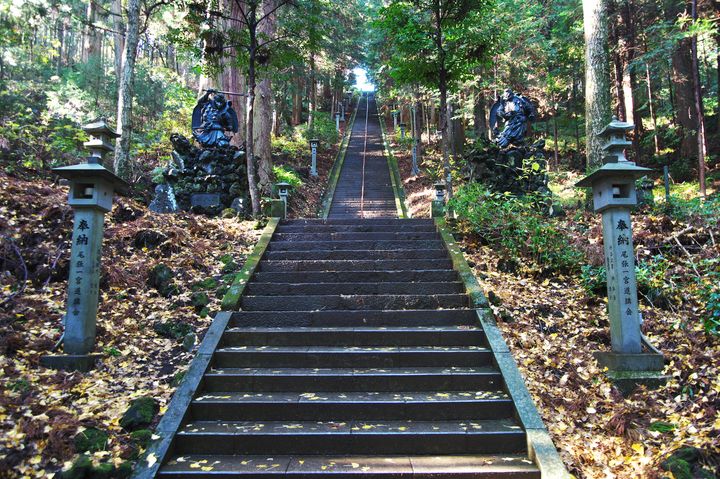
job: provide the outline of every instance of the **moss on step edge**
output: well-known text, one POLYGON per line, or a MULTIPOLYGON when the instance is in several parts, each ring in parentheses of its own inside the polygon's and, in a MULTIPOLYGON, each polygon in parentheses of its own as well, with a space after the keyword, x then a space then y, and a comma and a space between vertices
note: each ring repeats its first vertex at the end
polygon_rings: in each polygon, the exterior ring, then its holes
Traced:
POLYGON ((252 252, 247 258, 243 267, 237 274, 232 284, 223 298, 221 307, 223 311, 236 310, 238 306, 247 282, 255 271, 267 247, 281 218, 271 218, 260 237, 252 252))
POLYGON ((480 285, 453 237, 443 218, 435 218, 435 224, 450 254, 454 269, 458 272, 477 314, 478 320, 485 334, 496 364, 502 375, 506 390, 512 399, 517 417, 526 432, 529 456, 540 469, 542 479, 571 479, 560 457, 527 389, 523 378, 506 344, 490 310, 488 301, 480 285))
POLYGON ((350 121, 345 130, 341 145, 330 172, 328 180, 328 185, 321 204, 321 216, 323 220, 328 218, 334 195, 348 148, 360 100, 359 98, 350 121))
POLYGON ((382 116, 378 114, 379 123, 383 140, 384 151, 390 172, 390 177, 395 198, 397 211, 400 218, 410 218, 405 201, 405 194, 397 160, 393 153, 386 136, 384 122, 382 116))

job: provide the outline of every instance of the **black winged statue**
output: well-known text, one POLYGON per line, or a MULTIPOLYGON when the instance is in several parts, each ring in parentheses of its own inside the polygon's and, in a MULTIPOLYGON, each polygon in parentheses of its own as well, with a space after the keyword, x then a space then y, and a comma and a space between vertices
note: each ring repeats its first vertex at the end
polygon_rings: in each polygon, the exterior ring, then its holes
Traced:
POLYGON ((490 127, 492 130, 495 141, 502 149, 511 144, 517 145, 521 145, 527 132, 527 124, 535 119, 535 109, 532 103, 525 97, 520 94, 516 94, 510 89, 506 89, 501 97, 500 96, 490 110, 490 127), (499 133, 499 119, 505 120, 505 125, 503 131, 499 133))
POLYGON ((199 100, 193 111, 192 120, 192 129, 193 135, 202 147, 208 148, 217 147, 223 147, 228 145, 230 141, 229 137, 225 135, 225 131, 238 132, 238 120, 236 112, 232 107, 232 102, 227 101, 223 94, 211 89, 206 92, 199 100))

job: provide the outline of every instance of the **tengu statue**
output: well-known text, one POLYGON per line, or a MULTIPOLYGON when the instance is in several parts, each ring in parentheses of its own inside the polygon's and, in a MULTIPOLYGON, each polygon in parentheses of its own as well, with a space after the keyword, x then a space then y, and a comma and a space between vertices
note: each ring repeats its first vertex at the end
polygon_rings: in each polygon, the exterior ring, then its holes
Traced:
POLYGON ((209 89, 199 100, 193 111, 192 120, 192 134, 201 146, 207 148, 228 146, 230 138, 225 135, 225 131, 238 132, 238 120, 236 112, 232 107, 232 103, 226 100, 224 95, 215 90, 209 89))
POLYGON ((527 131, 527 124, 535 119, 535 108, 529 100, 520 94, 516 94, 510 89, 506 89, 501 97, 500 96, 490 110, 490 128, 492 129, 494 140, 500 148, 504 148, 512 144, 518 146, 522 145, 527 131), (503 130, 499 133, 499 119, 505 120, 505 125, 503 130))

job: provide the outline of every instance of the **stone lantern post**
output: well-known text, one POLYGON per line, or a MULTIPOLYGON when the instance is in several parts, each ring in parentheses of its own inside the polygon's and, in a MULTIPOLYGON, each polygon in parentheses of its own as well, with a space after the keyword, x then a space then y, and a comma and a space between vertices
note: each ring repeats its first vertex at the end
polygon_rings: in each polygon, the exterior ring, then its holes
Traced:
POLYGON ((340 132, 340 122, 341 114, 339 111, 335 113, 336 127, 336 131, 340 132))
POLYGON ((318 176, 317 167, 317 152, 319 144, 319 139, 310 139, 309 144, 310 142, 312 160, 311 165, 310 176, 318 176))
POLYGON ((392 114, 393 122, 393 129, 396 130, 398 126, 398 120, 399 112, 398 110, 394 110, 390 113, 392 114))
POLYGON ((103 121, 84 126, 84 130, 90 135, 90 140, 84 144, 91 151, 86 163, 52 169, 57 175, 70 181, 68 202, 74 211, 74 218, 67 300, 67 311, 64 318, 63 348, 65 355, 44 356, 41 360, 42 365, 55 368, 86 371, 93 367, 97 356, 91 354, 95 344, 101 255, 104 215, 111 210, 114 191, 127 191, 127 183, 102 166, 104 155, 115 150, 109 141, 119 136, 103 121))
POLYGON ((291 186, 288 182, 277 182, 276 185, 278 191, 278 195, 280 199, 283 203, 283 218, 287 218, 287 206, 289 193, 291 186))
POLYGON ((404 123, 400 123, 399 126, 400 127, 401 139, 403 139, 405 138, 406 130, 407 125, 404 123))
POLYGON ((435 197, 432 202, 431 207, 431 217, 436 218, 441 218, 444 216, 445 202, 445 191, 446 187, 443 182, 436 182, 434 185, 435 193, 435 197))
POLYGON ((631 210, 637 203, 635 180, 653 170, 637 166, 625 157, 624 150, 633 144, 625 138, 625 132, 634 128, 632 124, 621 122, 615 118, 599 134, 608 139, 603 147, 605 153, 603 166, 579 182, 575 186, 592 188, 594 210, 602 214, 603 235, 612 353, 595 353, 599 364, 608 368, 610 376, 622 390, 629 391, 638 383, 648 383, 648 379, 658 379, 663 366, 663 356, 646 341, 641 331, 641 317, 638 306, 634 253, 632 238, 631 210))

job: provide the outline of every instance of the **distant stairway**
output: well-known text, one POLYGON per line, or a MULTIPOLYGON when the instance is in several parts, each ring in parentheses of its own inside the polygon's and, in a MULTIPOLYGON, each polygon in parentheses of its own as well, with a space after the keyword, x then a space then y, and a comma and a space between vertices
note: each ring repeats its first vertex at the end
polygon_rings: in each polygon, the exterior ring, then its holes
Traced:
POLYGON ((528 457, 526 434, 519 424, 502 375, 493 364, 493 356, 446 249, 431 220, 341 219, 287 221, 278 227, 256 273, 246 287, 239 312, 234 313, 173 443, 172 454, 157 474, 161 477, 259 477, 274 473, 310 478, 324 473, 339 476, 399 477, 540 478, 540 471, 528 457))

